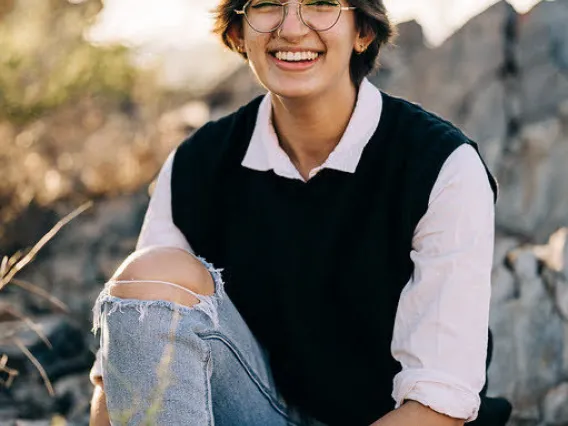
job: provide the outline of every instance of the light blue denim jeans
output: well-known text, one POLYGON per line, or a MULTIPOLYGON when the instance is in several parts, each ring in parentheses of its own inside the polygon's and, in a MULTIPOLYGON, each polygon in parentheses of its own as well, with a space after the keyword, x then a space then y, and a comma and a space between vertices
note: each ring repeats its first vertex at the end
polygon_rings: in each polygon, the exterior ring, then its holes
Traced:
POLYGON ((99 296, 93 309, 93 332, 100 332, 102 375, 110 418, 112 425, 139 425, 222 426, 235 425, 252 426, 323 425, 287 405, 276 389, 270 369, 266 353, 256 340, 224 290, 220 271, 204 260, 200 258, 211 274, 216 285, 213 297, 191 293, 200 300, 195 306, 188 307, 161 300, 122 299, 110 295, 108 283, 99 296))

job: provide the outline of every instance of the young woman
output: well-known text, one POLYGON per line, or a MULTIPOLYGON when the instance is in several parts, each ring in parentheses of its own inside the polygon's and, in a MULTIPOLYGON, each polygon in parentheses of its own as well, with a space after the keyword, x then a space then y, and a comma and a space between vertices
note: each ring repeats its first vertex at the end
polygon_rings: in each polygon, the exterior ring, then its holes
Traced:
POLYGON ((137 424, 182 425, 460 425, 469 420, 486 426, 504 424, 510 412, 506 403, 484 397, 496 184, 478 154, 476 145, 449 123, 415 105, 379 91, 364 78, 373 70, 380 50, 394 33, 382 0, 310 0, 283 2, 276 0, 220 0, 215 29, 227 46, 243 55, 268 93, 227 117, 206 125, 178 147, 164 164, 144 222, 136 253, 126 260, 100 296, 95 307, 95 329, 102 328, 99 362, 91 374, 96 387, 91 424, 108 424, 107 405, 113 424, 137 424))

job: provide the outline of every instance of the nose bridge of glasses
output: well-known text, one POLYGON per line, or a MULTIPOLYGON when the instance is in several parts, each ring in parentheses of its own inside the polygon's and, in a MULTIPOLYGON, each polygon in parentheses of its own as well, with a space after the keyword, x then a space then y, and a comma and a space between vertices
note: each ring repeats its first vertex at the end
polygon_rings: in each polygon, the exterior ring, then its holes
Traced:
POLYGON ((282 6, 286 8, 287 8, 291 5, 297 5, 299 10, 301 5, 302 5, 302 1, 291 1, 287 2, 281 3, 282 6))
POLYGON ((290 1, 288 2, 281 3, 283 14, 282 21, 280 27, 284 27, 289 16, 289 10, 290 6, 296 5, 296 11, 297 23, 300 27, 304 27, 305 25, 303 18, 301 15, 301 11, 302 1, 290 1))

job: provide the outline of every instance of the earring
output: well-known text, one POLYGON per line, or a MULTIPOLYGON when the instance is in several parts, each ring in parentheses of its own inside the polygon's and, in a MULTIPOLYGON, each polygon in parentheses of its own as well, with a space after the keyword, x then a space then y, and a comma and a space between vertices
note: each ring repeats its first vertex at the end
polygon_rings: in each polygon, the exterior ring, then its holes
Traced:
POLYGON ((243 45, 238 45, 237 47, 237 51, 240 53, 244 53, 245 50, 243 45))
POLYGON ((367 49, 367 48, 364 44, 360 44, 356 50, 356 53, 359 55, 363 54, 367 49))

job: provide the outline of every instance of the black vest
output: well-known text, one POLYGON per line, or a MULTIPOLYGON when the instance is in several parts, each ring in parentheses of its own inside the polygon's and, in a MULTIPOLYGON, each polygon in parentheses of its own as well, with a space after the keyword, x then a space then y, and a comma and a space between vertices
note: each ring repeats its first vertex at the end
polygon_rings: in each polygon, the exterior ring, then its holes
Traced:
MULTIPOLYGON (((260 97, 228 117, 207 124, 179 146, 175 156, 171 183, 173 220, 197 253, 225 271, 226 291, 261 344, 268 350, 276 383, 286 400, 326 424, 368 425, 393 409, 392 380, 402 367, 392 358, 390 348, 395 316, 401 291, 411 277, 413 264, 409 256, 415 227, 426 211, 431 190, 446 159, 459 146, 466 143, 477 146, 449 123, 411 103, 383 94, 384 103, 379 128, 367 144, 354 174, 324 169, 306 183, 246 168, 241 165, 254 129, 260 97)), ((488 171, 488 178, 497 194, 496 184, 488 171)))

